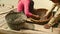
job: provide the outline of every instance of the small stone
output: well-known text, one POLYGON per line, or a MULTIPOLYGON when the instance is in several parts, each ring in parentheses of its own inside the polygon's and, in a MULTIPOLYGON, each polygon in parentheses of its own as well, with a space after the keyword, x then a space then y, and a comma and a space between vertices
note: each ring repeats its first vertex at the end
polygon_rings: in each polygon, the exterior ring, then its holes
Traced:
POLYGON ((1 7, 1 3, 0 5, 1 7))
POLYGON ((14 6, 11 7, 14 8, 14 6))
POLYGON ((6 5, 2 4, 3 7, 6 5))

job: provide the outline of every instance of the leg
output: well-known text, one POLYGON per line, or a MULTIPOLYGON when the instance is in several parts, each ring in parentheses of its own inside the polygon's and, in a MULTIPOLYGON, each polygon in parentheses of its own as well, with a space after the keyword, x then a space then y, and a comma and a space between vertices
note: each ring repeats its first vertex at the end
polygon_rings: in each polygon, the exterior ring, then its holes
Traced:
POLYGON ((29 0, 25 0, 24 5, 24 11, 26 16, 28 17, 39 18, 41 18, 37 15, 32 14, 29 10, 30 2, 29 0))
POLYGON ((25 15, 30 17, 31 16, 33 15, 29 12, 29 9, 30 1, 25 0, 27 1, 24 2, 24 9, 25 15))
POLYGON ((20 1, 17 6, 17 11, 20 12, 23 10, 23 3, 20 1))

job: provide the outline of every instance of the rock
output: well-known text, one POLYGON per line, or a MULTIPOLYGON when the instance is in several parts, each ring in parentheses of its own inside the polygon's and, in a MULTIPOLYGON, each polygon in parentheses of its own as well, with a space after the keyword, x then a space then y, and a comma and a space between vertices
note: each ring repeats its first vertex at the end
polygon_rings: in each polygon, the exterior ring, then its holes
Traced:
POLYGON ((22 28, 24 23, 25 23, 27 18, 23 12, 18 13, 13 11, 17 11, 15 10, 11 10, 5 17, 5 18, 7 22, 9 27, 14 30, 20 30, 21 26, 22 28))

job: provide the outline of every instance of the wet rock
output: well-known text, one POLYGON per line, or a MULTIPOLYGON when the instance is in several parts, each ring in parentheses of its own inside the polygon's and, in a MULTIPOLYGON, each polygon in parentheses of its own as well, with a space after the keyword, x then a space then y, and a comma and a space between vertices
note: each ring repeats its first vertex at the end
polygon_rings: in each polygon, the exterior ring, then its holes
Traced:
POLYGON ((5 18, 7 22, 9 27, 14 30, 20 30, 23 26, 25 23, 27 18, 23 12, 18 13, 13 11, 17 11, 15 10, 11 10, 5 17, 5 18))

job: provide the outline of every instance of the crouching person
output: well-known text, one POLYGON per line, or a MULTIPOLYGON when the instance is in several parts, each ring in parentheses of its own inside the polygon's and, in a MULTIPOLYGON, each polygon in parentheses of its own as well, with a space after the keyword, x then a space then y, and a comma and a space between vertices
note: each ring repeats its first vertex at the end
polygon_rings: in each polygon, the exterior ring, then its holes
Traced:
POLYGON ((49 24, 45 24, 44 28, 48 29, 53 26, 53 25, 57 23, 57 22, 60 18, 59 19, 60 11, 60 0, 50 0, 53 2, 58 6, 58 9, 54 16, 55 17, 51 17, 53 18, 47 23, 49 24))

